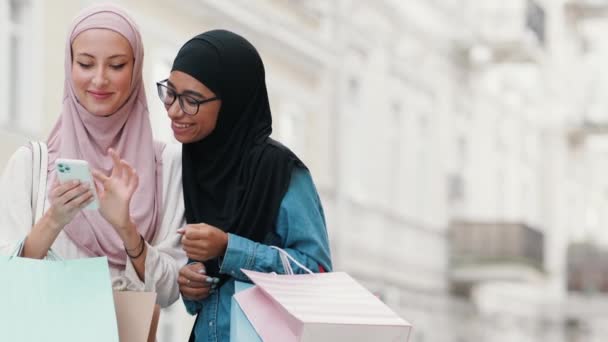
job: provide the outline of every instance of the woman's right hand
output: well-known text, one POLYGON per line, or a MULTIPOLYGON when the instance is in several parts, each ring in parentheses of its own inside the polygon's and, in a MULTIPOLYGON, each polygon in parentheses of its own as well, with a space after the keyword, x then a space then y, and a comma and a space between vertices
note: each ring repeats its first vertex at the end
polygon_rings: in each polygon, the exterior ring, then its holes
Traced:
POLYGON ((46 214, 59 229, 61 229, 71 221, 79 211, 93 201, 94 197, 91 188, 94 184, 85 184, 75 180, 61 184, 56 178, 49 194, 49 201, 51 205, 46 214))
POLYGON ((199 262, 195 262, 186 265, 181 268, 179 272, 178 282, 180 291, 183 297, 190 300, 201 300, 207 298, 214 291, 219 280, 218 278, 208 277, 205 273, 205 268, 203 264, 199 262))

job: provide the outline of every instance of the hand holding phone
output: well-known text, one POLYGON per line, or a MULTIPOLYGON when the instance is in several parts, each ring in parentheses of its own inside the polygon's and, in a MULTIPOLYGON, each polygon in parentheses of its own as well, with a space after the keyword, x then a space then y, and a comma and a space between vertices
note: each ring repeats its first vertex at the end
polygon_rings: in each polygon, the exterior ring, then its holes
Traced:
POLYGON ((93 210, 97 210, 99 207, 99 203, 95 185, 88 163, 84 160, 68 159, 58 158, 55 162, 57 176, 60 182, 63 183, 73 180, 77 180, 81 182, 81 184, 89 184, 95 200, 82 209, 93 210))

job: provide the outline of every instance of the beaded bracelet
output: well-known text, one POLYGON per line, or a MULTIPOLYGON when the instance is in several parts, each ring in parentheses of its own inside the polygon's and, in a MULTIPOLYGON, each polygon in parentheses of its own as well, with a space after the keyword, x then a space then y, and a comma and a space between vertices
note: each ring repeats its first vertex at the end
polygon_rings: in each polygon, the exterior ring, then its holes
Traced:
POLYGON ((143 237, 140 233, 140 242, 136 248, 132 249, 127 249, 125 245, 125 248, 124 248, 127 255, 132 259, 136 259, 142 255, 145 249, 145 242, 143 237), (138 249, 141 248, 141 250, 137 255, 133 256, 129 253, 129 251, 133 251, 138 249))

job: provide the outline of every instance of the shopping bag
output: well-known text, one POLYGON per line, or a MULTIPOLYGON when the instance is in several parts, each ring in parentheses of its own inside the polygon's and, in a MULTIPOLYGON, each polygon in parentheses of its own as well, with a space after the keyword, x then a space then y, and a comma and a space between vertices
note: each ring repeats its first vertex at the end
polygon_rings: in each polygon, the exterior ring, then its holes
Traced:
MULTIPOLYGON (((107 258, 103 257, 72 260, 62 260, 50 249, 46 261, 19 257, 22 253, 23 241, 21 241, 10 256, 0 256, 0 273, 3 277, 0 281, 0 341, 20 342, 43 341, 48 342, 83 341, 118 342, 118 334, 107 258)), ((32 225, 42 217, 46 195, 48 152, 46 144, 41 142, 32 142, 32 186, 31 190, 32 210, 32 225)))
MULTIPOLYGON (((263 341, 268 342, 286 342, 297 341, 301 342, 336 341, 362 342, 373 341, 391 341, 408 342, 411 325, 399 316, 345 272, 336 272, 313 274, 292 274, 282 275, 263 273, 242 269, 243 273, 257 286, 235 293, 234 298, 263 341)), ((296 263, 287 253, 281 250, 281 257, 287 256, 296 263)), ((283 261, 283 266, 288 269, 288 262, 283 261)))
POLYGON ((153 292, 114 291, 113 295, 120 342, 154 342, 156 338, 156 333, 160 311, 160 307, 155 303, 157 294, 153 292))
POLYGON ((2 277, 0 284, 0 341, 21 342, 41 341, 48 342, 84 341, 93 342, 119 342, 111 288, 110 274, 107 258, 101 257, 71 260, 41 260, 18 257, 19 251, 10 256, 0 256, 0 273, 2 277))
MULTIPOLYGON (((230 320, 230 342, 241 342, 245 341, 250 342, 263 342, 243 312, 233 296, 231 301, 230 320)), ((253 284, 235 281, 235 294, 254 286, 253 284)))

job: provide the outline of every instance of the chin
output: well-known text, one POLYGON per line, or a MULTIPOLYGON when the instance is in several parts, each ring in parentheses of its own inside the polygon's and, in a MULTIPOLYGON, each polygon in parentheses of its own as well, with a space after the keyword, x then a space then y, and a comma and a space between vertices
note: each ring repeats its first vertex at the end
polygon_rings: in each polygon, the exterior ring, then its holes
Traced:
POLYGON ((191 139, 189 139, 185 137, 177 136, 174 135, 174 137, 179 143, 186 144, 192 142, 191 139))
POLYGON ((102 117, 106 117, 111 116, 111 113, 107 112, 92 112, 90 113, 94 115, 95 116, 102 117))
POLYGON ((101 117, 109 116, 109 112, 105 111, 89 111, 92 115, 96 116, 101 117))
POLYGON ((93 115, 102 117, 111 115, 111 114, 115 112, 116 111, 112 109, 104 108, 94 107, 90 109, 85 106, 85 110, 86 109, 93 115))

